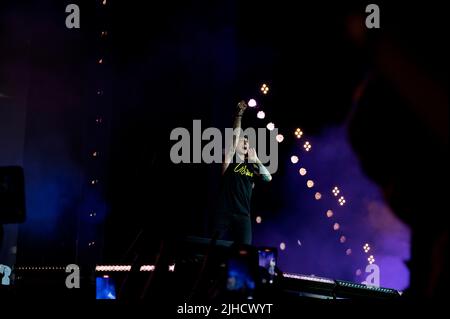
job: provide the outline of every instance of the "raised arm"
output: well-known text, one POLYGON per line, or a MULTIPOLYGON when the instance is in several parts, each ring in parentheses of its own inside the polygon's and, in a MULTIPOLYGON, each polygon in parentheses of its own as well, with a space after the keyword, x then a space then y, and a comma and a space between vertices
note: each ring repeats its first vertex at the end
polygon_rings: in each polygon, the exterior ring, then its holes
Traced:
POLYGON ((239 139, 241 131, 241 123, 242 117, 247 107, 246 101, 240 101, 237 106, 234 118, 233 127, 233 140, 231 141, 231 145, 227 145, 224 162, 222 166, 222 174, 224 173, 231 162, 235 153, 236 149, 239 139))

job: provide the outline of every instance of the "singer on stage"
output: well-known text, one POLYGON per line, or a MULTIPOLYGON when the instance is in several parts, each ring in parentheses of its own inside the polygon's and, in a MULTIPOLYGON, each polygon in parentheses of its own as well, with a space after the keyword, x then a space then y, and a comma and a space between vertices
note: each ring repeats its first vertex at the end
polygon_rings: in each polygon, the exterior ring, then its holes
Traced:
POLYGON ((261 162, 257 156, 255 149, 250 147, 247 136, 241 136, 242 132, 241 127, 241 119, 247 107, 246 102, 242 101, 238 103, 233 126, 234 133, 232 143, 227 149, 222 167, 222 180, 217 209, 214 218, 214 234, 219 239, 230 240, 242 244, 251 244, 252 240, 252 232, 250 210, 251 198, 255 180, 258 177, 265 181, 271 181, 272 177, 268 170, 261 162))

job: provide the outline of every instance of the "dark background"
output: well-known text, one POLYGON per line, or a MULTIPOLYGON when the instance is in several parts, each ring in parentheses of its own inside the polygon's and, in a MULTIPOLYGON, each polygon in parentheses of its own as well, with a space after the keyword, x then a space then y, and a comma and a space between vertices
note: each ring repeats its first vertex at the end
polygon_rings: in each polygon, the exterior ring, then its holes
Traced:
MULTIPOLYGON (((131 258, 130 245, 142 230, 136 250, 151 257, 159 246, 159 240, 180 237, 186 234, 206 235, 209 217, 217 191, 220 168, 201 164, 173 165, 169 157, 171 129, 179 126, 191 128, 193 119, 202 119, 202 126, 229 127, 232 123, 232 112, 238 100, 254 97, 263 81, 269 84, 272 93, 264 100, 265 110, 279 127, 292 130, 298 125, 313 135, 330 126, 349 121, 352 142, 368 175, 383 187, 394 208, 405 213, 400 216, 413 229, 413 249, 412 284, 423 292, 428 279, 441 270, 432 270, 433 259, 443 266, 448 255, 440 254, 449 242, 442 208, 446 194, 439 182, 445 182, 448 139, 448 80, 445 11, 436 4, 381 3, 381 30, 368 30, 358 27, 358 17, 364 19, 365 2, 333 3, 301 3, 258 1, 108 2, 104 8, 99 1, 78 1, 81 11, 81 30, 68 29, 64 26, 66 1, 3 1, 0 5, 0 94, 0 104, 12 118, 19 109, 10 106, 20 102, 27 116, 18 120, 15 130, 23 133, 23 163, 26 179, 28 219, 20 228, 18 260, 24 263, 66 263, 74 261, 123 261, 131 258), (354 88, 369 74, 370 81, 360 100, 361 107, 351 114, 354 88), (91 155, 95 149, 101 153, 95 160, 91 155), (108 30, 107 38, 99 37, 102 30, 108 30), (91 179, 99 179, 99 184, 92 187, 91 179), (95 122, 100 115, 103 124, 95 122), (94 240, 95 248, 88 245, 94 240)), ((270 190, 264 187, 254 196, 268 198, 265 202, 275 212, 283 205, 280 199, 282 188, 275 180, 270 190)), ((253 117, 247 116, 245 125, 254 126, 253 117)), ((280 157, 287 156, 287 147, 280 150, 280 157)), ((3 148, 1 156, 7 156, 9 148, 3 148)))

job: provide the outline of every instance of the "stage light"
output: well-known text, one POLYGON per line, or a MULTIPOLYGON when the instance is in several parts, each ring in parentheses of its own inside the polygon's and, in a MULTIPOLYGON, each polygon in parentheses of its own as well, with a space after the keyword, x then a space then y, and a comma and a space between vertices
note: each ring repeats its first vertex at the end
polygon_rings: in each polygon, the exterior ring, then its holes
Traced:
POLYGON ((375 259, 373 255, 370 255, 367 260, 368 260, 369 264, 373 264, 375 261, 375 259))
POLYGON ((339 223, 335 222, 337 223, 334 223, 333 228, 335 231, 339 230, 340 226, 339 223))
POLYGON ((284 140, 284 136, 282 134, 278 134, 276 137, 277 142, 280 143, 284 140))
POLYGON ((98 156, 98 152, 96 151, 95 150, 92 154, 93 157, 97 157, 98 156))
POLYGON ((107 31, 102 31, 101 34, 102 37, 107 36, 107 31))
POLYGON ((256 107, 257 105, 257 103, 255 99, 250 99, 248 102, 248 106, 251 107, 256 107))
POLYGON ((309 152, 312 146, 311 145, 307 140, 303 146, 306 151, 309 152))
POLYGON ((320 192, 316 192, 315 194, 315 198, 316 200, 320 200, 322 196, 320 192))
POLYGON ((348 255, 352 254, 352 250, 350 248, 346 250, 346 255, 348 255))
POLYGON ((365 253, 368 253, 369 252, 371 248, 370 248, 369 244, 366 243, 363 247, 365 253))
POLYGON ((299 174, 302 176, 306 175, 307 171, 305 168, 300 168, 299 170, 299 174))
POLYGON ((97 93, 97 95, 103 95, 103 91, 102 90, 98 90, 97 93))
POLYGON ((294 164, 298 163, 299 159, 298 156, 294 155, 292 156, 291 157, 291 162, 294 164))
POLYGON ((310 180, 307 181, 307 186, 308 188, 312 188, 314 185, 314 181, 310 180))
MULTIPOLYGON (((127 271, 128 269, 128 267, 124 265, 117 265, 112 267, 112 271, 127 271)), ((130 268, 131 270, 131 267, 130 268)))
POLYGON ((106 271, 110 272, 111 271, 130 271, 131 269, 131 265, 97 265, 95 269, 95 270, 99 272, 106 271))
POLYGON ((263 84, 261 88, 261 91, 263 94, 267 94, 269 90, 269 87, 265 84, 263 84))
POLYGON ((263 111, 259 111, 257 114, 257 118, 260 119, 264 119, 265 117, 265 112, 263 111))
POLYGON ((96 215, 96 213, 94 212, 92 212, 88 215, 91 217, 95 217, 96 215))
POLYGON ((326 213, 327 217, 330 218, 333 216, 333 211, 332 210, 328 210, 326 213))
POLYGON ((311 276, 292 273, 282 272, 283 277, 288 278, 299 279, 307 281, 319 282, 328 284, 335 285, 336 283, 334 280, 326 278, 318 277, 314 275, 309 275, 311 276))
POLYGON ((96 179, 92 180, 91 179, 91 184, 94 185, 98 184, 99 181, 96 179))
POLYGON ((342 206, 346 203, 345 198, 342 196, 341 196, 338 201, 340 202, 338 203, 342 206))
POLYGON ((261 216, 257 216, 256 219, 256 223, 260 224, 262 221, 262 220, 261 216))
POLYGON ((106 5, 107 1, 108 0, 103 0, 102 3, 104 5, 106 5))
POLYGON ((98 64, 102 64, 103 63, 103 59, 101 57, 98 61, 98 64))
POLYGON ((97 117, 96 119, 96 123, 99 124, 101 124, 103 122, 103 118, 101 117, 97 117))
POLYGON ((296 137, 296 138, 300 139, 302 137, 303 133, 300 128, 297 128, 294 133, 296 137))
POLYGON ((340 242, 343 243, 347 242, 346 241, 346 237, 345 236, 341 236, 340 238, 340 242))
POLYGON ((300 246, 302 246, 302 244, 300 240, 297 240, 297 244, 300 246))
POLYGON ((140 271, 143 272, 148 272, 153 271, 155 270, 155 266, 153 265, 143 265, 140 267, 140 271))
POLYGON ((169 272, 174 272, 175 270, 175 264, 171 265, 169 265, 169 272))
POLYGON ((279 246, 281 250, 285 250, 286 248, 286 246, 284 242, 281 242, 279 246))
POLYGON ((271 122, 266 125, 268 126, 266 126, 268 130, 272 131, 275 127, 274 123, 271 122))
POLYGON ((332 192, 334 196, 338 196, 338 195, 340 192, 339 188, 336 186, 335 186, 332 191, 332 192))

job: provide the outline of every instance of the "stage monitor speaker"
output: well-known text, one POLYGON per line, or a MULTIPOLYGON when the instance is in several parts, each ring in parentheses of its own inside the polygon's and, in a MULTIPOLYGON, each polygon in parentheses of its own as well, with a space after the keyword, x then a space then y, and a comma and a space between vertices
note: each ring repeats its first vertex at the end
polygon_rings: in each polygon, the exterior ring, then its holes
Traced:
POLYGON ((8 224, 23 223, 26 217, 25 200, 24 175, 22 167, 16 166, 9 166, 5 167, 0 167, 0 224, 8 224))

